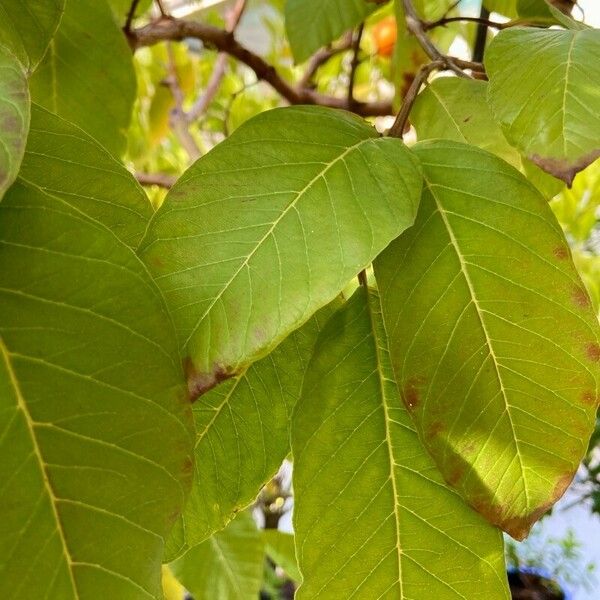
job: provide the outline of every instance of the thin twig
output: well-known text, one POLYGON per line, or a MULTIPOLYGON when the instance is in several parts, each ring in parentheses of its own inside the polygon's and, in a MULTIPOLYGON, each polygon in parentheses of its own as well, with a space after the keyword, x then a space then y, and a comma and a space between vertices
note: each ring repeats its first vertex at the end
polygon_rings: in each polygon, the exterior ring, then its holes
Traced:
POLYGON ((477 29, 472 58, 476 61, 482 62, 484 57, 488 26, 487 21, 490 13, 482 3, 480 14, 480 20, 477 29))
POLYGON ((393 137, 402 138, 408 119, 412 107, 421 87, 427 80, 430 74, 435 70, 447 68, 445 61, 434 61, 421 67, 412 82, 406 94, 400 110, 393 124, 387 133, 388 136, 393 137))
POLYGON ((162 0, 156 0, 156 3, 157 5, 162 18, 168 18, 168 15, 165 10, 162 3, 162 0))
POLYGON ((350 68, 348 88, 347 97, 349 106, 351 106, 355 103, 354 94, 354 84, 356 71, 360 63, 360 46, 364 29, 364 23, 360 23, 352 44, 352 58, 350 68))
POLYGON ((138 182, 142 185, 155 185, 167 189, 169 189, 176 183, 177 177, 166 174, 160 173, 152 173, 136 172, 135 176, 138 182))
POLYGON ((327 63, 332 57, 342 52, 349 50, 352 46, 353 39, 352 32, 349 31, 338 46, 322 48, 311 57, 304 73, 298 84, 302 89, 310 86, 315 75, 320 67, 327 63))
POLYGON ((129 11, 127 15, 125 24, 123 29, 126 34, 130 33, 133 20, 134 19, 136 10, 140 0, 132 0, 129 11))
MULTIPOLYGON (((226 71, 228 56, 227 52, 220 52, 217 57, 211 76, 203 93, 192 106, 185 117, 189 123, 196 121, 207 109, 213 100, 220 87, 226 71)), ((226 31, 233 33, 240 21, 246 5, 246 0, 238 0, 227 16, 226 31)))
POLYGON ((157 20, 141 28, 132 30, 128 38, 131 46, 134 50, 144 46, 150 46, 163 41, 180 41, 186 38, 200 39, 206 45, 227 53, 252 69, 258 78, 266 82, 291 104, 314 104, 350 110, 361 116, 378 116, 389 115, 393 113, 391 102, 387 101, 373 102, 356 102, 351 108, 346 98, 340 98, 321 94, 309 88, 292 85, 282 78, 272 65, 268 64, 264 59, 241 45, 231 33, 205 24, 171 17, 167 19, 157 20))
POLYGON ((447 24, 455 22, 470 22, 482 24, 489 27, 501 30, 514 25, 512 22, 500 23, 479 17, 458 16, 456 17, 444 17, 434 21, 424 21, 422 24, 424 31, 428 31, 434 28, 447 25, 447 24))

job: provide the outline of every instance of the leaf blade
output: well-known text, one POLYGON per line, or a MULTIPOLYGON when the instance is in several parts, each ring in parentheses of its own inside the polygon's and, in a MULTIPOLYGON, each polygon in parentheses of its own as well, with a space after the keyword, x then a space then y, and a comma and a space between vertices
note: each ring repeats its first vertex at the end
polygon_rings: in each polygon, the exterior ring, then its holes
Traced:
POLYGON ((507 598, 501 534, 466 505, 456 493, 444 485, 432 461, 420 444, 407 412, 402 406, 394 380, 386 348, 387 342, 376 291, 362 288, 330 319, 317 343, 301 399, 294 414, 292 434, 295 500, 294 525, 297 554, 304 581, 298 591, 298 599, 318 597, 418 598, 424 590, 441 598, 507 598), (444 557, 451 555, 453 568, 447 568, 444 557))
POLYGON ((395 242, 374 264, 382 294, 385 319, 389 329, 394 370, 406 405, 410 408, 421 436, 446 479, 479 511, 514 537, 522 538, 533 524, 563 493, 575 472, 592 426, 597 399, 598 366, 595 360, 598 326, 560 229, 544 199, 512 168, 490 155, 465 145, 447 142, 422 143, 416 150, 425 166, 427 189, 422 199, 425 204, 413 230, 395 242), (563 443, 556 451, 553 436, 561 431, 563 443), (478 179, 481 172, 487 173, 485 182, 478 179))
POLYGON ((313 107, 293 107, 269 111, 251 120, 195 164, 172 190, 151 224, 140 253, 162 289, 175 321, 181 345, 190 354, 190 391, 195 397, 273 349, 287 334, 302 325, 316 310, 330 302, 353 276, 366 266, 392 239, 413 222, 420 188, 419 164, 399 140, 380 138, 375 130, 349 114, 313 107), (267 276, 275 264, 276 276, 267 276))

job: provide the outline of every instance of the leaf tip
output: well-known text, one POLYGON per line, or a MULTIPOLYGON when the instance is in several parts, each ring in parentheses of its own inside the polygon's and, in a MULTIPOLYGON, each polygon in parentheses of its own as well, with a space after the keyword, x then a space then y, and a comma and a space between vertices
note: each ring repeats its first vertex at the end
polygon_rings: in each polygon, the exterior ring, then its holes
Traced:
POLYGON ((188 398, 191 403, 195 402, 199 397, 223 381, 236 375, 234 372, 228 370, 221 365, 214 365, 212 371, 206 373, 202 373, 197 370, 191 358, 187 357, 184 361, 184 369, 186 377, 188 392, 188 398))
POLYGON ((600 149, 595 149, 574 161, 570 161, 564 158, 558 158, 544 157, 537 154, 530 155, 528 158, 536 165, 544 171, 557 178, 563 180, 570 189, 577 173, 583 170, 598 158, 600 157, 600 149))

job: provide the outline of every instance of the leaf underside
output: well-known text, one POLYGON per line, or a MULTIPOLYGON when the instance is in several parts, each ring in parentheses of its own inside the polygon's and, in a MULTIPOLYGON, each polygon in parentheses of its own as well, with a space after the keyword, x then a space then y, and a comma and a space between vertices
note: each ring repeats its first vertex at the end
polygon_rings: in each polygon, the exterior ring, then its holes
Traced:
POLYGON ((294 522, 297 556, 304 581, 296 594, 299 600, 318 598, 393 599, 414 599, 418 598, 507 600, 508 596, 504 574, 502 534, 468 506, 444 481, 419 440, 394 382, 377 291, 361 288, 328 322, 318 340, 292 426, 293 472, 295 497, 294 522))
POLYGON ((593 427, 598 395, 598 324, 560 228, 546 202, 522 176, 503 161, 480 150, 461 144, 441 141, 420 143, 415 149, 424 166, 426 184, 416 224, 376 259, 375 270, 380 288, 396 378, 422 438, 444 476, 482 514, 516 538, 524 538, 532 524, 561 496, 575 473, 593 427))
POLYGON ((328 302, 393 239, 413 223, 420 194, 421 175, 417 160, 398 139, 383 138, 364 121, 350 114, 319 107, 294 107, 269 111, 245 123, 229 138, 194 164, 179 180, 152 221, 139 252, 161 288, 172 313, 182 348, 189 357, 187 370, 193 399, 224 379, 242 371, 250 363, 266 354, 328 302))
POLYGON ((502 127, 508 139, 528 158, 543 170, 563 180, 570 186, 576 174, 600 156, 600 30, 548 30, 528 28, 511 28, 500 32, 494 39, 486 53, 485 64, 490 81, 488 98, 495 118, 502 127))

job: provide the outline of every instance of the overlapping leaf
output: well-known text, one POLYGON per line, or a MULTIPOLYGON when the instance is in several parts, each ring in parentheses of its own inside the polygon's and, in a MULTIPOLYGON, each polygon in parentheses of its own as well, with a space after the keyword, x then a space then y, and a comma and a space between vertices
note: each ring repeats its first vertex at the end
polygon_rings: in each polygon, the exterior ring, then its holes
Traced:
POLYGON ((393 239, 413 223, 422 181, 418 162, 399 140, 382 137, 364 121, 346 113, 318 107, 292 107, 265 112, 244 124, 229 138, 192 166, 172 189, 151 224, 139 252, 162 289, 173 316, 181 345, 189 356, 189 378, 192 397, 203 392, 265 354, 328 302, 393 239))
POLYGON ((30 117, 30 108, 29 95, 26 76, 21 65, 14 55, 0 45, 0 200, 5 192, 16 178, 25 148, 30 117))
POLYGON ((297 564, 295 553, 294 540, 294 536, 288 533, 273 529, 264 529, 262 533, 265 544, 266 553, 277 565, 283 569, 290 578, 296 582, 300 583, 302 579, 297 564))
POLYGON ((136 91, 136 81, 132 63, 131 51, 122 32, 116 23, 106 0, 67 0, 65 12, 49 50, 30 82, 32 99, 50 111, 78 125, 115 155, 122 153, 126 145, 125 131, 130 121, 132 107, 136 91))
POLYGON ((500 128, 493 118, 486 99, 487 83, 479 80, 460 78, 439 77, 435 79, 418 95, 411 112, 410 119, 416 130, 419 140, 436 139, 449 139, 474 145, 496 154, 515 166, 520 166, 520 158, 518 152, 509 145, 500 128))
POLYGON ((366 0, 287 0, 285 8, 286 33, 296 62, 302 62, 318 49, 334 41, 347 31, 360 23, 377 8, 377 3, 366 0))
POLYGON ((174 574, 192 594, 195 600, 254 600, 258 597, 262 581, 264 558, 264 541, 249 513, 241 513, 228 527, 192 549, 181 558, 174 562, 170 566, 174 574))
POLYGON ((549 199, 565 187, 563 182, 549 175, 527 159, 523 159, 513 147, 509 145, 500 127, 495 121, 486 100, 488 83, 481 81, 462 78, 444 78, 436 78, 416 99, 411 115, 411 119, 420 140, 435 139, 448 139, 471 144, 496 154, 517 168, 522 168, 531 182, 549 199))
POLYGON ((0 597, 23 600, 42 597, 67 599, 94 598, 106 593, 123 600, 160 597, 160 568, 165 537, 182 509, 192 472, 192 425, 172 326, 158 290, 137 257, 105 227, 32 185, 16 182, 0 204, 0 333, 3 339, 0 373, 0 466, 2 523, 0 527, 0 597))
POLYGON ((97 142, 78 127, 34 104, 32 108, 31 129, 20 174, 21 178, 60 198, 82 212, 105 225, 126 244, 134 248, 139 244, 153 211, 147 196, 131 174, 97 142))
POLYGON ((299 589, 298 598, 414 599, 421 598, 492 600, 507 598, 501 533, 470 508, 456 492, 447 487, 418 438, 394 381, 377 292, 361 288, 331 319, 320 336, 305 381, 302 398, 295 411, 292 432, 295 501, 294 526, 298 559, 304 582, 299 589))
POLYGON ((255 500, 260 490, 275 474, 290 451, 289 440, 289 424, 292 409, 299 397, 306 367, 322 324, 340 302, 334 302, 321 310, 299 330, 293 333, 268 356, 252 365, 242 374, 222 384, 200 397, 193 406, 197 435, 195 447, 196 466, 195 481, 181 521, 174 530, 167 548, 167 557, 172 558, 203 541, 222 528, 242 509, 255 500))
POLYGON ((396 378, 422 438, 445 477, 477 509, 516 538, 522 538, 533 524, 563 493, 575 473, 593 426, 598 399, 598 363, 600 359, 598 325, 586 291, 573 265, 568 245, 547 203, 520 174, 498 158, 470 146, 449 142, 422 143, 415 150, 424 165, 426 184, 417 223, 382 254, 375 263, 396 378))
POLYGON ((488 97, 495 118, 501 125, 509 141, 539 167, 570 185, 575 175, 600 156, 600 30, 571 31, 524 28, 512 28, 500 32, 494 39, 486 53, 486 66, 490 81, 488 97))
POLYGON ((33 71, 44 55, 61 19, 65 4, 65 0, 3 0, 0 4, 0 44, 8 48, 20 61, 29 72, 33 71))

